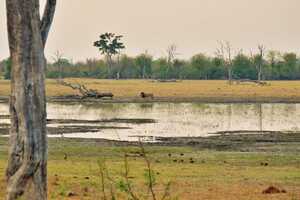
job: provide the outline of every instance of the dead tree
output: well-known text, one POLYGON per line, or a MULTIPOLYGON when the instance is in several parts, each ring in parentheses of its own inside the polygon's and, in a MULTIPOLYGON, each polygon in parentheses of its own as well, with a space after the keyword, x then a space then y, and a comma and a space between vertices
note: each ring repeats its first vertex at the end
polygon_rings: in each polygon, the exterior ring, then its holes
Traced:
POLYGON ((62 64, 63 58, 63 54, 62 54, 58 51, 57 50, 54 54, 53 59, 55 63, 53 64, 57 65, 57 66, 59 70, 59 75, 58 80, 61 81, 63 80, 63 62, 62 64))
POLYGON ((86 89, 88 88, 84 85, 76 83, 77 84, 68 83, 64 81, 57 82, 64 86, 66 86, 72 88, 73 90, 77 90, 81 95, 81 99, 88 98, 94 98, 98 99, 106 97, 113 98, 114 95, 111 93, 101 93, 96 90, 90 89, 86 89))
POLYGON ((223 60, 225 68, 227 69, 228 78, 228 82, 231 86, 232 82, 232 69, 233 65, 232 56, 232 49, 231 45, 228 41, 226 42, 219 42, 220 47, 216 49, 216 54, 219 58, 223 60))
POLYGON ((10 144, 7 171, 6 170, 7 182, 7 191, 6 200, 24 199, 37 200, 47 200, 47 146, 46 123, 45 73, 46 61, 44 54, 45 46, 54 15, 56 6, 56 0, 47 0, 44 12, 42 18, 40 17, 39 0, 6 0, 8 37, 9 41, 10 55, 12 62, 12 70, 10 108, 11 119, 10 144))
MULTIPOLYGON (((174 44, 173 44, 169 46, 166 51, 167 53, 167 71, 166 76, 169 73, 170 69, 172 69, 174 64, 174 61, 177 55, 178 55, 177 50, 177 46, 174 44)), ((166 78, 168 77, 164 77, 166 78)))
POLYGON ((266 48, 262 45, 258 45, 258 50, 260 51, 256 54, 253 54, 251 50, 250 52, 250 56, 253 64, 256 70, 257 74, 257 82, 260 83, 262 81, 263 77, 263 72, 262 68, 263 68, 265 52, 266 48))
POLYGON ((256 64, 258 79, 258 81, 261 81, 262 79, 262 72, 263 60, 265 52, 265 47, 262 45, 258 45, 259 54, 258 55, 258 59, 256 64))

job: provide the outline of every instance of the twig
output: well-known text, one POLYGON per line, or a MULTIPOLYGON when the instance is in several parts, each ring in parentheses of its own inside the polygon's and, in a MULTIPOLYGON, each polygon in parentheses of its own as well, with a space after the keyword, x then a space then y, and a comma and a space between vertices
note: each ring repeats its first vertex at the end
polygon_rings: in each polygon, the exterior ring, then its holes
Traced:
POLYGON ((145 160, 147 167, 147 171, 149 179, 148 187, 149 187, 152 197, 153 200, 156 200, 156 196, 154 190, 154 182, 152 172, 151 162, 149 160, 146 154, 145 148, 144 147, 141 141, 139 139, 139 143, 141 150, 143 159, 145 160))
POLYGON ((163 196, 161 200, 165 200, 166 198, 170 196, 170 192, 171 182, 168 182, 165 188, 165 191, 163 196))
POLYGON ((129 180, 129 173, 128 158, 127 152, 125 150, 124 157, 125 172, 124 176, 126 183, 129 195, 131 196, 133 200, 139 200, 139 199, 134 193, 132 189, 131 184, 129 180))
POLYGON ((100 175, 101 187, 103 196, 103 200, 107 200, 106 194, 105 191, 105 178, 104 173, 105 167, 104 169, 103 163, 98 162, 100 170, 100 175))

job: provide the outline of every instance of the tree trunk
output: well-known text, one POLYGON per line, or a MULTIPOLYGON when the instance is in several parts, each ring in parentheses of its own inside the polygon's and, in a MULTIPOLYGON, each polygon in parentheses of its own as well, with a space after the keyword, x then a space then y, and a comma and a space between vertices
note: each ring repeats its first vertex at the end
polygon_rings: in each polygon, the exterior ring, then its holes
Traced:
POLYGON ((228 81, 229 85, 232 85, 232 67, 230 66, 228 66, 228 81))
POLYGON ((261 66, 259 66, 258 77, 258 81, 261 81, 262 79, 261 66))
POLYGON ((12 61, 12 72, 10 106, 11 120, 10 143, 9 155, 7 171, 7 200, 15 200, 21 198, 33 200, 43 200, 47 199, 47 146, 46 123, 45 73, 46 61, 44 55, 44 46, 46 42, 51 23, 54 15, 56 0, 48 0, 44 14, 43 19, 40 19, 39 10, 39 0, 7 0, 7 19, 10 53, 12 61))
POLYGON ((111 79, 112 77, 112 68, 113 64, 112 57, 111 55, 107 55, 106 57, 107 61, 108 73, 108 79, 111 79))
POLYGON ((59 63, 59 81, 63 81, 63 67, 61 63, 59 63))

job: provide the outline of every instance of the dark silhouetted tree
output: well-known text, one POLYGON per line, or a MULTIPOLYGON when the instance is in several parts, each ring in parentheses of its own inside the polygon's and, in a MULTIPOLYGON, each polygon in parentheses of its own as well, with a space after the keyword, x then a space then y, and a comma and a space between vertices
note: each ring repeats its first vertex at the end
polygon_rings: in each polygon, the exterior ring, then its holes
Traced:
POLYGON ((113 56, 116 55, 120 54, 120 51, 125 48, 124 44, 121 41, 121 40, 123 36, 121 35, 117 35, 113 33, 105 33, 100 35, 100 39, 99 40, 94 42, 94 46, 98 48, 101 54, 106 56, 108 67, 108 72, 109 78, 112 78, 113 58, 113 56))

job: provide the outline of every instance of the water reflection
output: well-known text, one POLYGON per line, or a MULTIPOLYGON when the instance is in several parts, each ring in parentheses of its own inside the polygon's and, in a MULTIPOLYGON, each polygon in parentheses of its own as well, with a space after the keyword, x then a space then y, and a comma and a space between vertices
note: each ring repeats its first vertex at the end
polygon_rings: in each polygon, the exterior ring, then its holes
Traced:
MULTIPOLYGON (((229 131, 299 131, 300 109, 299 104, 212 104, 190 103, 172 103, 120 104, 99 104, 95 103, 79 104, 58 104, 50 103, 48 106, 48 118, 53 119, 99 120, 117 118, 135 119, 140 118, 155 119, 158 123, 150 124, 118 124, 118 126, 129 126, 133 129, 115 130, 104 129, 99 132, 87 133, 65 134, 64 137, 95 138, 101 138, 119 140, 137 140, 137 137, 143 136, 156 137, 188 137, 207 136, 213 133, 229 131)), ((8 106, 5 104, 0 104, 0 115, 8 115, 8 106)), ((0 123, 7 123, 8 119, 0 119, 0 123)), ((111 126, 116 125, 115 123, 110 123, 106 126, 111 126)))

